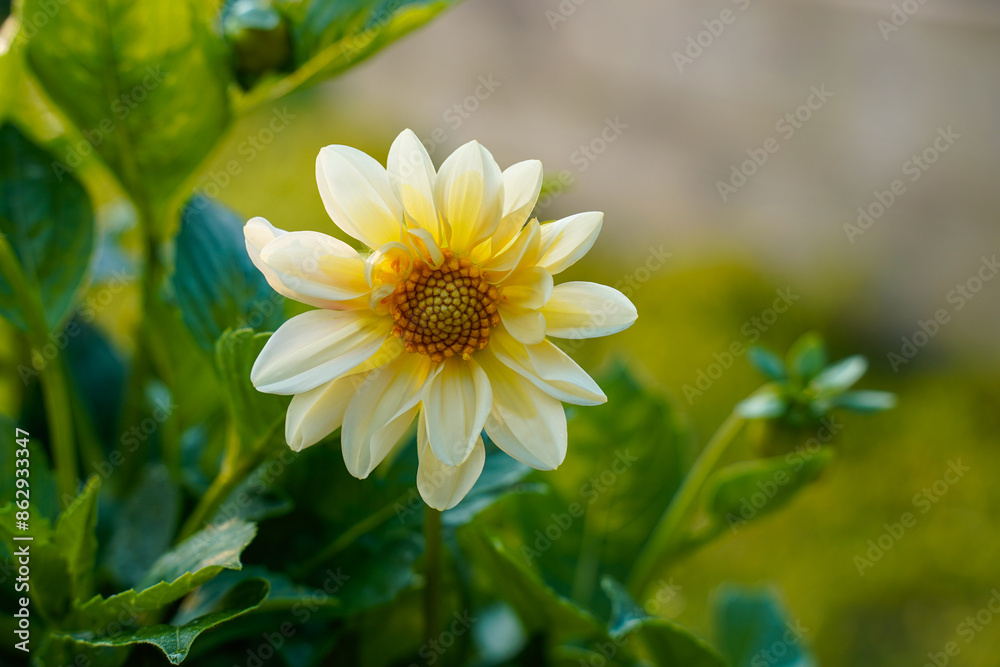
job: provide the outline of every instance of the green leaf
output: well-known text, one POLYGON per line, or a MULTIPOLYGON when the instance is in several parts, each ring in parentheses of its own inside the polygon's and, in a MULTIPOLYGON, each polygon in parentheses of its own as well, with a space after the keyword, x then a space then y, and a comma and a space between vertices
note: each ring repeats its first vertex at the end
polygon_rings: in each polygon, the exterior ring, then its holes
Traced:
POLYGON ((891 392, 868 390, 862 390, 848 392, 832 398, 829 403, 830 408, 837 407, 860 413, 873 413, 891 409, 897 405, 897 396, 891 392))
POLYGON ((233 520, 223 524, 210 526, 190 537, 173 550, 165 554, 157 560, 139 584, 146 586, 150 586, 160 582, 174 581, 189 573, 200 573, 204 570, 212 570, 211 576, 206 576, 205 581, 224 569, 241 569, 240 555, 256 534, 256 528, 254 524, 239 520, 233 520))
POLYGON ((589 611, 561 596, 543 581, 537 572, 530 569, 522 556, 510 552, 499 538, 490 536, 470 525, 458 531, 459 541, 471 562, 478 565, 485 585, 514 608, 529 632, 544 632, 556 639, 575 637, 587 637, 603 634, 601 624, 589 611))
POLYGON ((134 623, 142 619, 147 614, 175 601, 216 576, 224 569, 238 570, 243 567, 239 556, 256 534, 255 524, 234 520, 224 524, 210 527, 196 534, 157 560, 140 582, 139 590, 131 589, 106 598, 97 595, 76 607, 72 626, 99 631, 116 622, 127 625, 120 620, 123 613, 134 623))
POLYGON ((179 519, 181 500, 180 491, 163 465, 152 465, 143 470, 132 492, 115 513, 113 529, 104 556, 104 564, 120 584, 132 586, 137 584, 161 554, 169 548, 179 519))
POLYGON ((224 206, 199 194, 189 200, 183 212, 180 231, 177 237, 176 264, 172 282, 184 321, 198 343, 204 350, 211 350, 225 329, 249 328, 257 331, 274 330, 283 320, 283 298, 274 292, 248 257, 243 232, 243 220, 224 206))
POLYGON ((617 645, 626 647, 629 652, 650 660, 659 667, 725 667, 725 660, 706 642, 672 621, 647 615, 630 596, 622 584, 610 577, 604 577, 600 585, 611 601, 612 616, 609 625, 609 632, 617 645))
POLYGON ((822 370, 810 383, 810 387, 817 395, 822 396, 844 392, 852 386, 864 375, 868 368, 868 363, 865 357, 861 355, 853 355, 829 366, 822 370))
POLYGON ((260 579, 248 579, 235 586, 219 604, 220 609, 204 615, 181 625, 171 625, 163 624, 141 627, 133 631, 106 637, 99 637, 89 633, 73 634, 72 639, 94 646, 125 646, 143 643, 155 645, 162 650, 171 664, 180 664, 187 656, 193 643, 202 633, 258 607, 268 594, 269 586, 267 581, 260 579))
POLYGON ((86 275, 94 242, 94 218, 89 197, 81 184, 74 177, 57 174, 52 168, 53 158, 30 141, 12 124, 0 125, 0 234, 5 236, 17 258, 26 286, 13 285, 0 278, 0 313, 21 329, 39 328, 30 322, 31 315, 20 311, 16 304, 25 296, 17 293, 23 289, 37 290, 34 295, 42 308, 46 332, 58 329, 73 307, 86 275))
POLYGON ((482 511, 493 504, 500 498, 511 493, 536 493, 544 490, 543 486, 536 484, 529 484, 521 482, 533 469, 491 446, 488 451, 482 474, 464 499, 455 507, 443 513, 442 518, 444 525, 451 527, 463 525, 471 521, 482 511))
POLYGON ((22 48, 10 48, 22 39, 19 24, 14 20, 4 23, 4 18, 0 18, 0 24, 3 24, 3 30, 0 30, 0 90, 9 92, 0 96, 0 124, 4 121, 9 107, 16 97, 10 91, 17 91, 23 66, 22 48))
POLYGON ((795 453, 777 457, 747 461, 730 465, 715 472, 706 484, 709 509, 716 519, 733 527, 775 511, 791 500, 798 491, 818 477, 833 458, 833 452, 829 449, 821 449, 812 455, 795 453))
POLYGON ((766 348, 759 346, 753 346, 748 349, 747 355, 748 361, 759 371, 770 379, 779 381, 787 379, 787 370, 784 363, 779 356, 766 348))
POLYGON ((208 524, 220 524, 235 517, 247 521, 259 521, 288 513, 295 507, 289 496, 280 488, 270 483, 269 462, 261 465, 233 490, 210 520, 208 524))
MULTIPOLYGON (((28 42, 27 59, 39 80, 129 191, 141 209, 151 208, 154 215, 161 215, 168 200, 212 148, 230 122, 228 87, 230 82, 224 48, 211 27, 207 4, 193 0, 78 0, 60 5, 53 14, 45 0, 24 0, 22 15, 43 14, 49 17, 28 42)), ((60 156, 61 174, 75 169, 83 151, 60 156)))
POLYGON ((766 385, 751 396, 741 402, 735 407, 735 411, 741 416, 747 419, 760 419, 777 417, 783 414, 787 408, 786 402, 779 394, 776 387, 770 385, 766 385))
POLYGON ((273 4, 289 20, 295 71, 289 76, 260 83, 248 96, 244 106, 252 106, 268 99, 275 99, 301 86, 312 84, 340 73, 366 59, 394 41, 431 20, 440 12, 454 4, 457 0, 349 0, 333 3, 322 0, 278 0, 273 4))
POLYGON ((216 362, 232 420, 236 427, 242 448, 246 450, 266 445, 276 433, 279 439, 284 437, 279 427, 283 424, 289 398, 258 392, 250 380, 250 371, 257 357, 270 337, 270 333, 255 333, 252 329, 226 330, 216 343, 216 362))
POLYGON ((98 494, 100 487, 100 477, 92 476, 80 494, 58 518, 53 535, 52 544, 66 561, 69 578, 71 599, 78 599, 90 591, 97 549, 97 541, 95 533, 98 513, 98 494))
POLYGON ((823 369, 827 362, 827 354, 825 345, 821 336, 814 331, 803 335, 794 342, 787 355, 787 365, 792 374, 802 382, 807 382, 823 369))
POLYGON ((817 663, 803 643, 804 629, 798 623, 790 621, 775 594, 766 590, 758 591, 727 587, 720 592, 715 605, 716 625, 721 649, 730 661, 732 667, 755 667, 764 664, 780 667, 815 667, 817 663))

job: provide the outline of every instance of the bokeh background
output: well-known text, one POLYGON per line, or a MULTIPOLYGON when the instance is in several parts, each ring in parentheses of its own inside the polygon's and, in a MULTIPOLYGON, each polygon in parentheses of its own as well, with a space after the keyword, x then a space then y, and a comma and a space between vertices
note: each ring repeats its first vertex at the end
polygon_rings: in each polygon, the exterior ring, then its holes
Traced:
MULTIPOLYGON (((295 95, 242 121, 200 185, 246 217, 263 215, 282 228, 332 230, 316 191, 313 162, 319 145, 349 143, 383 159, 393 137, 405 126, 424 138, 437 164, 466 140, 479 139, 504 166, 531 157, 544 161, 550 186, 537 214, 543 221, 586 209, 605 211, 605 229, 592 254, 566 276, 632 286, 640 321, 610 343, 595 341, 573 351, 580 363, 595 369, 617 355, 641 369, 647 382, 675 399, 704 439, 734 404, 760 383, 743 358, 736 358, 699 396, 686 391, 735 343, 759 342, 781 351, 803 330, 821 330, 837 356, 863 351, 873 365, 864 387, 897 391, 900 407, 878 417, 843 417, 837 463, 788 508, 726 536, 668 573, 682 593, 671 601, 670 614, 710 636, 709 603, 720 582, 775 583, 823 665, 879 666, 922 665, 953 640, 962 648, 953 664, 993 666, 1000 651, 1000 617, 972 635, 959 634, 959 624, 985 607, 1000 583, 1000 375, 1000 282, 989 262, 1000 250, 1000 124, 1000 6, 986 1, 727 0, 658 2, 651 0, 469 0, 337 81, 295 95), (861 574, 856 561, 906 511, 918 521, 861 574), (772 139, 772 152, 736 190, 723 197, 719 186, 772 139), (948 317, 905 364, 891 359, 942 308, 948 317), (899 179, 905 189, 868 228, 858 227, 858 207, 869 209, 899 179), (771 324, 754 324, 776 299, 776 290, 790 290, 796 302, 771 324), (912 162, 949 131, 953 138, 924 170, 912 162), (956 483, 935 486, 954 462, 970 468, 956 483), (278 133, 262 132, 277 112, 290 120, 278 133), (917 499, 931 488, 935 503, 917 499), (233 160, 240 174, 226 175, 233 160)), ((108 206, 101 216, 112 227, 119 216, 108 206)))

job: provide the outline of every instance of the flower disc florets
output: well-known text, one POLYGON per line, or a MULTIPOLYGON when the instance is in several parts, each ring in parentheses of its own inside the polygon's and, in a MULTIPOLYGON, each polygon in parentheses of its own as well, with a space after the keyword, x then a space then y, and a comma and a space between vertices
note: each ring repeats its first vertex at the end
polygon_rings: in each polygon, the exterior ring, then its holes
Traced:
POLYGON ((394 322, 393 333, 404 340, 404 347, 408 351, 427 355, 437 363, 456 354, 467 358, 476 351, 485 349, 489 342, 491 329, 501 324, 497 306, 500 290, 488 282, 480 269, 467 258, 458 258, 445 251, 445 259, 439 267, 435 268, 417 260, 406 278, 398 283, 391 300, 390 311, 394 322))

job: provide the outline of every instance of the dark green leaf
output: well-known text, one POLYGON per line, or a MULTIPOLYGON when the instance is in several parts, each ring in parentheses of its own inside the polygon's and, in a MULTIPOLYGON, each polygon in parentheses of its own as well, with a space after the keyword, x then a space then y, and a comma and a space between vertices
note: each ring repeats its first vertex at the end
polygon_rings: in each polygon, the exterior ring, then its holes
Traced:
POLYGON ((759 346, 751 346, 747 353, 748 361, 760 372, 770 379, 775 380, 783 380, 787 378, 787 371, 784 363, 779 356, 766 348, 759 346))
POLYGON ((209 523, 218 524, 233 518, 237 518, 247 521, 259 521, 288 513, 294 507, 290 498, 281 488, 268 483, 270 462, 261 465, 233 490, 229 497, 225 500, 209 523))
POLYGON ((545 488, 539 485, 522 483, 523 478, 528 475, 532 469, 491 446, 482 473, 469 493, 457 506, 444 512, 442 519, 446 526, 458 526, 469 522, 480 512, 494 503, 499 498, 511 493, 539 492, 545 488))
MULTIPOLYGON (((94 242, 94 219, 89 197, 81 184, 71 175, 58 174, 53 168, 54 160, 49 154, 32 143, 13 124, 0 125, 0 233, 6 237, 18 260, 29 289, 37 289, 47 328, 51 330, 58 329, 73 307, 87 271, 94 242)), ((24 331, 29 325, 28 319, 16 307, 15 287, 0 278, 0 313, 24 331)))
POLYGON ((792 453, 785 456, 747 461, 730 465, 714 473, 706 484, 709 509, 717 520, 733 528, 755 518, 765 515, 778 509, 791 500, 798 491, 818 477, 833 457, 833 450, 821 449, 812 454, 792 453))
POLYGON ((265 394, 256 390, 250 380, 250 371, 257 357, 270 336, 270 333, 255 333, 252 329, 226 330, 216 343, 216 362, 226 396, 231 418, 236 427, 242 448, 249 451, 251 447, 262 447, 272 440, 279 440, 282 445, 284 435, 281 428, 288 405, 288 397, 265 394))
POLYGON ((114 622, 125 625, 139 621, 148 612, 157 610, 178 599, 213 578, 224 569, 240 570, 242 566, 239 556, 256 534, 256 527, 251 523, 235 520, 224 524, 210 527, 194 535, 176 548, 160 557, 139 584, 139 590, 131 589, 107 598, 96 596, 75 608, 74 627, 85 628, 101 631, 114 622), (120 620, 124 614, 128 622, 120 620))
POLYGON ((122 586, 135 586, 161 554, 169 548, 179 519, 181 498, 179 490, 164 466, 154 465, 146 468, 129 496, 115 513, 113 530, 104 557, 104 564, 122 586))
POLYGON ((201 347, 210 351, 225 330, 247 328, 259 331, 274 330, 283 321, 283 299, 273 291, 248 257, 242 229, 244 220, 224 206, 205 197, 198 195, 190 199, 183 212, 180 232, 177 238, 176 265, 172 281, 184 321, 201 347))
POLYGON ((513 607, 524 623, 529 632, 546 632, 554 638, 587 637, 603 634, 601 624, 589 611, 561 596, 544 582, 537 572, 530 569, 522 556, 510 552, 499 539, 487 535, 470 525, 458 530, 459 540, 470 561, 478 566, 484 584, 513 607))
POLYGON ((799 623, 790 621, 775 594, 767 591, 757 591, 728 587, 720 592, 716 602, 716 624, 721 649, 734 667, 757 667, 762 664, 778 667, 815 667, 816 662, 803 643, 804 630, 799 623))
POLYGON ((219 604, 220 609, 179 626, 162 624, 141 627, 133 631, 106 637, 101 637, 84 633, 73 635, 73 639, 95 646, 124 646, 142 643, 155 645, 162 650, 171 664, 180 664, 187 656, 193 643, 203 632, 256 608, 267 597, 269 586, 267 581, 260 579, 248 579, 240 583, 231 590, 219 604))
POLYGON ((610 577, 605 577, 600 584, 611 601, 612 616, 609 625, 609 632, 617 646, 624 647, 632 654, 649 659, 658 667, 724 667, 725 661, 713 648, 684 628, 669 620, 648 616, 630 596, 624 586, 610 577))
POLYGON ((98 495, 100 487, 100 478, 94 475, 88 482, 80 494, 64 511, 58 518, 53 535, 52 544, 66 561, 69 578, 71 599, 79 599, 89 592, 92 582, 97 546, 95 531, 98 513, 98 495))
MULTIPOLYGON (((212 148, 230 122, 227 68, 223 46, 211 28, 207 4, 190 0, 78 0, 60 5, 53 14, 44 0, 24 0, 23 15, 45 14, 49 20, 36 25, 37 32, 28 42, 28 61, 47 91, 65 111, 143 209, 149 205, 157 216, 168 200, 212 148)), ((59 156, 62 173, 76 169, 83 151, 59 156)))

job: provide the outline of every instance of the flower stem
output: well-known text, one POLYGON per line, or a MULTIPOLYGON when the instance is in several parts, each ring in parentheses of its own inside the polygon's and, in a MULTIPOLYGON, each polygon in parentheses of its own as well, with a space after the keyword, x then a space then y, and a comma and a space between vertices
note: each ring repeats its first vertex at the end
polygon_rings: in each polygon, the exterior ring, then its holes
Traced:
POLYGON ((441 512, 426 506, 424 514, 425 558, 425 577, 424 600, 425 622, 425 638, 427 642, 436 641, 439 626, 441 597, 441 567, 440 558, 442 538, 441 517, 441 512))
MULTIPOLYGON (((73 416, 65 367, 60 358, 56 356, 41 372, 40 381, 56 471, 59 494, 63 506, 68 505, 76 495, 78 475, 78 463, 73 428, 73 416)), ((48 330, 40 295, 29 282, 21 269, 21 264, 6 236, 0 234, 0 275, 9 285, 17 300, 27 331, 27 338, 35 356, 44 359, 42 351, 48 342, 48 330)))
POLYGON ((706 481, 720 459, 745 422, 744 418, 733 411, 719 427, 693 464, 636 560, 629 578, 629 590, 638 601, 656 574, 658 564, 675 547, 682 536, 680 531, 692 511, 706 481))

